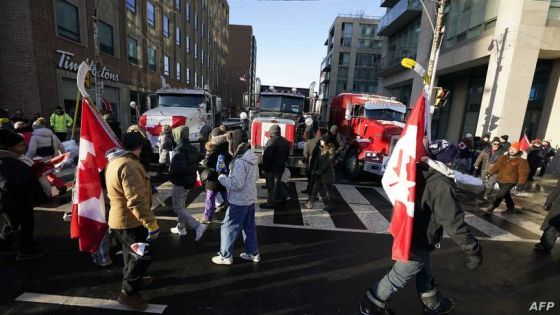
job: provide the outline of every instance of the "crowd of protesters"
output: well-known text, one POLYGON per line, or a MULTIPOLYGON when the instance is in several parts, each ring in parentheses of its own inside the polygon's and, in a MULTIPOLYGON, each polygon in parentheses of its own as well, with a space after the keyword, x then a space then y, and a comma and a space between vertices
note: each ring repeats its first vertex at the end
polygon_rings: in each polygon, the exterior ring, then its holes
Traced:
MULTIPOLYGON (((534 140, 525 157, 519 142, 510 143, 508 136, 475 138, 469 133, 456 145, 440 140, 425 143, 428 154, 417 166, 417 192, 411 260, 407 262, 397 261, 386 275, 367 290, 360 304, 360 314, 392 314, 386 301, 415 275, 418 293, 427 314, 440 314, 453 310, 453 300, 444 297, 434 283, 431 268, 431 252, 440 245, 444 230, 460 246, 466 256, 466 266, 471 269, 479 268, 483 260, 481 246, 464 221, 464 212, 456 197, 455 184, 459 179, 452 175, 454 170, 481 178, 484 186, 482 197, 492 201, 485 211, 488 215, 505 200, 508 212, 515 211, 511 193, 514 187, 520 189, 535 176, 543 176, 554 153, 549 141, 534 140), (496 183, 500 188, 492 197, 496 183)), ((216 265, 232 265, 235 241, 242 235, 245 249, 240 255, 241 259, 257 263, 262 259, 258 243, 255 217, 260 160, 250 146, 242 130, 227 131, 223 125, 205 132, 203 148, 198 149, 189 142, 189 128, 185 126, 174 128, 164 126, 158 141, 159 155, 158 175, 167 170, 172 186, 172 208, 177 216, 177 224, 169 231, 181 238, 194 230, 194 241, 200 241, 217 212, 226 212, 221 226, 219 253, 210 260, 216 265), (196 220, 186 206, 187 195, 202 180, 206 194, 203 218, 196 220), (222 200, 220 206, 216 207, 217 198, 222 200)), ((138 125, 130 126, 121 138, 119 125, 111 122, 111 116, 105 116, 106 121, 121 140, 122 147, 108 154, 108 163, 103 175, 106 195, 109 203, 108 222, 111 233, 101 242, 110 242, 109 237, 121 246, 124 264, 122 286, 118 302, 134 310, 144 310, 148 305, 139 292, 154 280, 146 273, 153 259, 152 245, 160 233, 160 227, 151 209, 153 188, 148 171, 154 156, 146 131, 138 125)), ((17 243, 17 260, 38 258, 48 253, 33 240, 33 207, 44 200, 46 195, 41 187, 40 178, 33 169, 33 159, 44 161, 64 152, 62 144, 73 121, 58 107, 50 119, 51 130, 43 117, 37 117, 30 122, 19 110, 11 117, 0 118, 0 171, 2 182, 0 245, 2 250, 10 250, 17 243), (24 132, 30 132, 27 141, 24 132)), ((302 151, 309 185, 301 192, 310 195, 302 206, 311 210, 320 193, 325 206, 322 210, 331 211, 336 207, 332 195, 336 163, 343 160, 349 141, 333 125, 329 129, 311 125, 305 131, 306 144, 302 151)), ((262 167, 266 181, 267 199, 259 208, 281 209, 290 197, 285 184, 289 154, 289 143, 282 135, 280 125, 272 125, 268 131, 269 138, 263 150, 262 167)), ((535 250, 549 252, 557 239, 560 214, 560 183, 547 199, 545 206, 550 212, 542 226, 543 234, 535 250)), ((95 253, 94 261, 103 267, 111 263, 107 251, 95 253)))

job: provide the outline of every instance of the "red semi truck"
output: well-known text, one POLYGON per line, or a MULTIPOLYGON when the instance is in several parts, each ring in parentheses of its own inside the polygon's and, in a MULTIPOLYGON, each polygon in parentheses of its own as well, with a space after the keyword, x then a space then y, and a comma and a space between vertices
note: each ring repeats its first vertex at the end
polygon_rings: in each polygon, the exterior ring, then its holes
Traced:
POLYGON ((344 166, 349 177, 354 178, 359 175, 362 171, 382 176, 390 155, 404 127, 404 118, 406 111, 406 106, 402 103, 387 97, 376 95, 343 93, 333 98, 331 102, 329 114, 329 125, 339 125, 339 130, 348 140, 348 146, 345 150, 344 166))

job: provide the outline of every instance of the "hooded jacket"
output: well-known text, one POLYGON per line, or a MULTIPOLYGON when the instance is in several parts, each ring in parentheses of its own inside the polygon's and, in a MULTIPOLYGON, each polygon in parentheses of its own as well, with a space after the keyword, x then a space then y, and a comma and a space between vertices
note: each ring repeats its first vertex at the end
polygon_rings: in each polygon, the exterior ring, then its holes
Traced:
MULTIPOLYGON (((57 151, 61 154, 65 152, 64 147, 58 138, 54 134, 51 130, 45 127, 41 127, 34 130, 31 137, 29 144, 28 150, 26 156, 32 159, 36 156, 36 152, 38 148, 47 147, 52 147, 56 157, 57 151)), ((43 157, 44 162, 45 161, 50 159, 54 156, 47 156, 43 157)))
POLYGON ((13 152, 5 150, 0 150, 0 174, 5 181, 5 193, 2 194, 2 208, 8 212, 32 211, 32 207, 45 199, 45 195, 38 180, 31 167, 18 159, 19 155, 13 152))
POLYGON ((247 150, 242 154, 238 154, 231 164, 231 170, 228 176, 222 174, 218 178, 219 182, 228 190, 228 199, 229 203, 240 206, 248 206, 254 204, 257 200, 257 190, 256 183, 258 179, 258 162, 257 157, 252 150, 247 150))
POLYGON ((320 155, 317 159, 317 167, 311 173, 319 177, 319 182, 325 184, 333 184, 335 176, 334 168, 334 164, 335 150, 334 145, 328 145, 324 147, 322 145, 321 148, 320 155))
POLYGON ((456 242, 467 255, 481 255, 481 248, 477 240, 469 230, 464 220, 464 211, 460 205, 455 192, 456 186, 452 179, 433 169, 426 164, 422 163, 417 163, 417 172, 416 199, 414 213, 413 234, 411 246, 412 250, 433 250, 441 240, 444 231, 456 242))
POLYGON ((107 156, 109 162, 105 170, 105 177, 107 189, 107 195, 110 201, 110 207, 108 224, 111 229, 127 229, 142 226, 148 227, 157 221, 151 209, 152 200, 151 187, 149 178, 139 160, 135 155, 128 151, 119 150, 112 153, 107 156))
POLYGON ((262 166, 264 171, 271 172, 276 175, 281 176, 288 161, 289 155, 289 142, 285 138, 281 136, 281 131, 279 126, 273 125, 270 129, 270 138, 266 144, 264 149, 263 156, 263 161, 262 166))
POLYGON ((218 180, 219 175, 216 171, 216 165, 218 160, 219 154, 224 156, 225 165, 229 165, 232 159, 232 156, 229 152, 229 144, 227 140, 227 136, 225 135, 212 136, 211 141, 207 144, 207 148, 206 157, 203 164, 208 171, 208 175, 206 181, 205 188, 208 190, 217 191, 225 189, 218 180))
POLYGON ((189 143, 189 128, 185 126, 175 128, 172 132, 173 138, 177 145, 174 151, 175 153, 173 157, 169 171, 169 177, 171 182, 175 185, 184 187, 188 189, 193 188, 197 178, 198 163, 203 159, 202 153, 189 143))

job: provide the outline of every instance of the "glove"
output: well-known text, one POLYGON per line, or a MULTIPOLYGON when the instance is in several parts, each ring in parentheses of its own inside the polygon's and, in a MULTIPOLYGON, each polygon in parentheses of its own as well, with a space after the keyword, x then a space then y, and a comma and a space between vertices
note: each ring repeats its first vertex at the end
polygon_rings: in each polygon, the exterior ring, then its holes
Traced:
POLYGON ((150 223, 145 227, 148 229, 148 233, 147 240, 148 241, 154 240, 158 238, 160 231, 159 225, 158 225, 157 221, 154 220, 154 221, 150 223))
POLYGON ((483 257, 481 251, 480 253, 474 254, 470 254, 466 255, 466 264, 467 268, 472 270, 476 269, 481 265, 483 261, 483 257))

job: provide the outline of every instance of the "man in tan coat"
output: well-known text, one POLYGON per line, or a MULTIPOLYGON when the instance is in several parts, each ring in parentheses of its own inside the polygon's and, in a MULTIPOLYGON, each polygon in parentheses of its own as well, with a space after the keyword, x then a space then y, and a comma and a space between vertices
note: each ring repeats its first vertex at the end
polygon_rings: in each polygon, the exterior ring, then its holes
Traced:
POLYGON ((152 259, 150 242, 159 236, 159 227, 151 208, 151 188, 149 178, 140 162, 140 154, 144 140, 140 133, 130 132, 123 137, 123 144, 124 150, 117 151, 108 155, 109 162, 106 168, 105 176, 110 207, 108 224, 122 246, 124 264, 122 290, 118 299, 119 303, 135 310, 145 310, 148 306, 139 294, 138 290, 152 282, 152 278, 145 275, 152 259))
POLYGON ((497 174, 498 176, 499 191, 490 207, 483 210, 488 214, 492 213, 501 203, 505 198, 506 205, 507 207, 506 214, 513 213, 515 210, 515 205, 511 196, 511 189, 518 185, 524 185, 527 181, 529 170, 529 165, 527 161, 521 157, 522 153, 519 142, 515 142, 509 147, 507 155, 501 156, 489 170, 489 175, 497 174))

